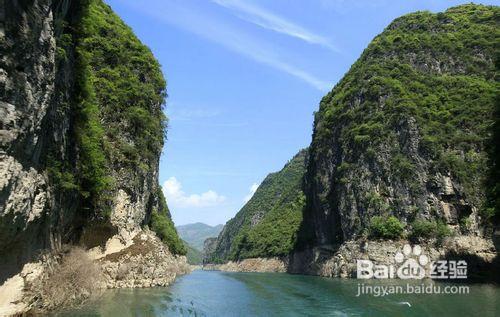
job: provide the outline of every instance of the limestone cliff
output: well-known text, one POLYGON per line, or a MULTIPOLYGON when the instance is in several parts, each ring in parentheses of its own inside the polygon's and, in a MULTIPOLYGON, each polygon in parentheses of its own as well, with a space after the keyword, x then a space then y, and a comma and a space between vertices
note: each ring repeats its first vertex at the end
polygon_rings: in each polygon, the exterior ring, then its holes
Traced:
POLYGON ((495 79, 495 44, 499 36, 496 19, 500 8, 475 5, 463 5, 438 14, 419 12, 398 18, 373 40, 342 80, 324 97, 316 114, 305 188, 307 199, 305 233, 316 245, 333 244, 361 237, 371 225, 374 216, 395 217, 404 227, 403 233, 410 234, 419 221, 440 221, 458 234, 485 235, 491 234, 491 221, 495 211, 489 194, 488 178, 493 167, 488 146, 496 141, 491 139, 495 115, 494 107, 498 89, 495 79))
POLYGON ((251 201, 227 224, 219 237, 211 262, 232 260, 241 262, 229 264, 231 270, 246 270, 251 261, 252 270, 258 270, 260 260, 250 261, 242 260, 248 258, 281 256, 289 272, 349 277, 353 275, 356 259, 370 259, 382 263, 392 263, 394 254, 389 252, 406 243, 420 243, 433 260, 459 254, 475 267, 471 274, 487 276, 490 269, 498 269, 498 251, 494 246, 495 226, 499 219, 498 160, 498 111, 498 92, 496 59, 498 54, 498 7, 469 4, 452 8, 442 13, 417 12, 396 19, 372 41, 342 79, 322 100, 315 118, 312 142, 305 160, 303 183, 294 178, 293 185, 286 183, 279 186, 297 186, 296 196, 305 195, 305 204, 297 242, 289 252, 273 253, 281 235, 274 228, 284 222, 282 217, 268 218, 268 225, 255 232, 267 210, 274 208, 276 200, 270 198, 254 209, 251 201))
POLYGON ((1 129, 0 136, 0 229, 0 281, 19 270, 25 262, 33 259, 41 249, 58 247, 63 242, 73 240, 71 233, 76 227, 76 195, 61 196, 56 193, 50 181, 47 166, 49 155, 54 159, 72 161, 75 157, 72 151, 70 110, 62 105, 69 103, 73 74, 72 59, 56 67, 56 19, 64 15, 69 22, 75 18, 70 12, 68 3, 57 6, 51 1, 41 1, 34 4, 15 1, 2 1, 0 80, 1 99, 0 110, 1 129))
MULTIPOLYGON (((376 239, 408 239, 425 245, 433 241, 441 253, 452 252, 454 241, 468 240, 460 252, 478 257, 491 264, 496 253, 491 240, 498 211, 495 207, 495 171, 493 144, 499 144, 493 133, 493 126, 498 119, 494 104, 498 94, 495 61, 497 54, 499 8, 471 4, 451 8, 442 13, 418 12, 398 18, 374 39, 340 82, 322 100, 315 119, 304 189, 307 199, 298 249, 311 252, 296 251, 291 270, 296 271, 302 262, 309 262, 300 271, 318 272, 318 267, 311 269, 311 263, 323 262, 322 258, 337 257, 335 265, 352 264, 358 251, 369 256, 363 249, 364 241, 376 239), (357 246, 345 252, 349 243, 357 246)), ((337 268, 328 274, 339 275, 337 268)))
POLYGON ((118 250, 130 246, 146 227, 151 227, 168 247, 167 254, 181 253, 185 251, 174 227, 158 183, 158 167, 167 122, 162 110, 166 93, 166 84, 159 65, 149 49, 141 43, 129 28, 100 0, 46 0, 28 1, 6 0, 0 2, 0 257, 0 284, 21 270, 26 263, 37 260, 43 250, 59 250, 63 244, 81 245, 87 248, 101 248, 101 252, 109 252, 113 243, 123 245, 118 250))

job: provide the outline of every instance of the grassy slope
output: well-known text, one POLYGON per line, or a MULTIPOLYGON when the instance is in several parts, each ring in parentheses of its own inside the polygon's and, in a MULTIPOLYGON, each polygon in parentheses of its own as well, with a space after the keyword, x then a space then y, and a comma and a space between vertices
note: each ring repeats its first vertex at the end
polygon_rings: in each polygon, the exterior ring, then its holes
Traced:
POLYGON ((297 154, 280 172, 269 174, 259 187, 248 203, 239 211, 235 217, 228 222, 220 236, 215 254, 211 260, 216 262, 230 259, 234 260, 243 258, 279 256, 288 254, 292 249, 296 238, 296 234, 302 218, 302 210, 305 200, 301 187, 305 168, 306 149, 297 154), (230 250, 224 250, 220 240, 230 244, 230 250))

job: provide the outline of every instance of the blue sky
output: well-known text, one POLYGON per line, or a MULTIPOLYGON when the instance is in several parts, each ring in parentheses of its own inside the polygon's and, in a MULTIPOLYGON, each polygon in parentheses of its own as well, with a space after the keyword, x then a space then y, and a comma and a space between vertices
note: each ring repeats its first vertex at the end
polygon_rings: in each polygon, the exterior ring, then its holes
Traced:
MULTIPOLYGON (((314 111, 318 108, 319 101, 348 70, 374 36, 381 32, 395 17, 418 10, 442 11, 447 8, 468 1, 414 0, 370 0, 366 1, 326 0, 295 1, 279 0, 267 1, 259 0, 105 0, 153 52, 160 62, 168 84, 167 115, 170 119, 168 135, 160 163, 160 179, 176 225, 198 222, 214 225, 225 222, 236 214, 267 174, 281 169, 292 156, 310 143, 314 111)), ((481 3, 499 5, 500 1, 482 1, 481 3)))

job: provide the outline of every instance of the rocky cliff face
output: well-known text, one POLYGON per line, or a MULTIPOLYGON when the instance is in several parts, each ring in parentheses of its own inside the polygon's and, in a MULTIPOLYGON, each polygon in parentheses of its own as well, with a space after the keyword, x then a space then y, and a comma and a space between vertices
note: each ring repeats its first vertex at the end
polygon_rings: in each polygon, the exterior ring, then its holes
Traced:
POLYGON ((498 269, 498 256, 492 238, 498 210, 498 170, 495 153, 498 136, 493 130, 498 124, 498 111, 494 110, 499 88, 495 81, 496 42, 499 35, 496 18, 500 12, 498 7, 463 5, 438 14, 419 12, 398 18, 374 39, 340 82, 321 101, 319 110, 315 115, 313 138, 305 163, 303 183, 295 178, 290 186, 288 177, 278 188, 295 187, 295 196, 306 195, 300 228, 292 226, 298 235, 297 243, 291 248, 280 248, 283 231, 275 229, 282 226, 286 208, 277 207, 274 192, 267 187, 275 175, 268 176, 254 196, 269 199, 251 201, 223 228, 209 262, 233 260, 227 265, 212 268, 232 270, 267 270, 264 258, 273 259, 277 256, 289 272, 348 277, 355 276, 356 259, 368 259, 381 264, 393 264, 395 251, 407 243, 419 243, 432 260, 457 256, 467 259, 473 274, 493 280, 496 273, 488 275, 493 270, 498 269), (266 211, 275 208, 282 216, 269 217, 266 211), (260 225, 267 218, 268 226, 260 225))
POLYGON ((71 152, 70 137, 70 114, 67 108, 60 106, 68 101, 72 80, 66 81, 66 77, 72 79, 71 60, 56 68, 56 18, 72 19, 68 5, 56 5, 51 1, 40 1, 34 4, 15 1, 2 1, 1 30, 0 89, 1 98, 0 105, 1 119, 0 134, 0 259, 0 282, 20 268, 23 263, 32 259, 40 249, 58 247, 63 242, 69 242, 68 234, 72 231, 75 208, 72 195, 62 197, 56 194, 49 178, 47 166, 50 151, 53 159, 68 160, 75 159, 71 152))
POLYGON ((498 36, 496 17, 499 13, 498 7, 464 5, 436 14, 420 12, 401 17, 392 22, 383 33, 376 37, 345 76, 321 102, 319 110, 316 114, 305 187, 307 205, 302 233, 306 244, 319 245, 332 245, 366 236, 374 216, 388 217, 394 216, 404 229, 401 235, 411 235, 419 221, 442 222, 456 234, 475 235, 487 234, 493 210, 487 195, 489 191, 487 183, 493 159, 488 153, 494 116, 495 99, 498 93, 495 77, 495 43, 498 36))
POLYGON ((211 270, 233 272, 257 272, 278 273, 282 273, 287 272, 288 263, 286 259, 275 257, 265 258, 250 258, 237 261, 229 261, 223 264, 207 264, 203 266, 203 270, 211 270))
POLYGON ((151 231, 145 230, 137 233, 128 244, 122 245, 118 243, 121 247, 117 249, 108 244, 107 252, 99 252, 103 249, 96 248, 89 251, 98 262, 104 277, 102 282, 106 288, 123 288, 168 286, 180 274, 184 274, 189 272, 190 268, 186 261, 185 257, 174 256, 167 246, 151 231))
POLYGON ((25 263, 35 260, 42 250, 58 249, 63 244, 79 244, 87 248, 102 247, 104 252, 108 249, 107 242, 119 240, 122 245, 130 245, 146 225, 153 227, 173 252, 178 252, 175 246, 179 241, 158 184, 158 166, 166 125, 162 107, 165 96, 165 82, 158 63, 148 48, 141 44, 130 29, 100 0, 79 1, 61 0, 20 1, 5 0, 0 7, 0 229, 0 284, 8 277, 20 271, 25 263))

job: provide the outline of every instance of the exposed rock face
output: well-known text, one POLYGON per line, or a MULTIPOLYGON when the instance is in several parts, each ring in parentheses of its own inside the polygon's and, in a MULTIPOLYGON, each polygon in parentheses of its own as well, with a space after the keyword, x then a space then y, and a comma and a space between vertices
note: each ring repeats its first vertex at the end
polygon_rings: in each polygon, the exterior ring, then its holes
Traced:
MULTIPOLYGON (((396 253, 401 251, 406 244, 412 244, 408 241, 402 240, 397 241, 367 240, 351 240, 334 249, 326 246, 313 248, 297 252, 291 256, 288 265, 287 271, 291 273, 298 273, 316 275, 327 277, 356 278, 357 260, 371 260, 374 264, 389 265, 397 265, 395 258, 396 253)), ((429 274, 430 270, 430 262, 445 259, 467 260, 469 278, 493 281, 498 281, 497 277, 490 274, 492 266, 496 265, 497 252, 491 240, 470 236, 459 236, 447 239, 442 244, 428 243, 420 244, 423 253, 429 260, 429 264, 425 265, 426 273, 429 274)))
POLYGON ((64 77, 72 74, 68 69, 69 61, 56 70, 56 59, 55 20, 56 16, 71 20, 67 5, 61 7, 62 1, 38 1, 33 4, 8 0, 2 2, 0 49, 1 53, 0 66, 0 252, 0 282, 20 268, 23 263, 32 259, 40 249, 59 247, 63 236, 71 230, 74 208, 71 203, 73 197, 69 195, 63 199, 55 193, 49 181, 46 164, 49 149, 54 159, 71 159, 69 147, 69 109, 59 106, 68 100, 67 90, 71 84, 71 80, 66 81, 64 77))
POLYGON ((239 261, 234 262, 230 261, 224 264, 208 264, 203 266, 203 270, 217 270, 231 272, 259 272, 280 273, 287 272, 288 262, 287 258, 280 258, 275 257, 271 258, 252 258, 246 259, 239 261))
POLYGON ((150 231, 142 231, 137 233, 129 243, 122 244, 123 249, 113 252, 105 249, 101 257, 97 257, 104 276, 104 284, 106 288, 120 288, 143 287, 166 286, 170 284, 178 274, 185 274, 189 272, 190 268, 186 261, 186 256, 174 256, 163 243, 150 231))
POLYGON ((6 0, 0 3, 0 284, 23 270, 25 264, 37 261, 40 253, 61 248, 62 244, 78 244, 109 257, 114 253, 113 260, 100 260, 105 268, 108 287, 118 287, 166 285, 179 273, 185 271, 175 265, 185 265, 185 258, 172 255, 167 246, 146 229, 153 212, 165 212, 167 206, 161 207, 158 180, 158 167, 165 129, 162 107, 165 95, 165 82, 158 63, 151 53, 122 21, 101 0, 46 0, 28 1, 6 0), (118 88, 112 86, 117 79, 109 78, 111 73, 128 80, 127 94, 118 94, 118 88), (105 45, 107 35, 112 45, 130 49, 115 58, 103 59, 113 48, 105 45), (110 111, 109 90, 116 94, 113 107, 121 106, 121 111, 110 111), (103 77, 110 80, 109 89, 102 89, 103 77), (119 58, 136 58, 134 63, 126 63, 119 58), (147 248, 134 253, 137 243, 147 248), (134 89, 142 91, 140 96, 134 95, 134 89), (117 117, 115 113, 124 113, 123 117, 117 117), (95 36, 105 37, 97 42, 95 36), (91 40, 97 45, 87 45, 91 40), (130 270, 123 269, 127 264, 130 270))
POLYGON ((373 216, 395 216, 405 227, 405 232, 409 232, 415 219, 444 221, 455 233, 482 235, 485 229, 488 188, 485 184, 487 178, 490 159, 486 150, 494 117, 495 92, 494 83, 494 40, 491 34, 495 28, 493 18, 498 12, 498 7, 464 5, 436 15, 426 12, 420 12, 396 19, 383 33, 376 37, 346 75, 322 101, 316 115, 305 188, 307 199, 303 237, 306 244, 318 246, 335 244, 358 238, 365 234, 373 216), (444 44, 450 35, 455 39, 449 45, 444 44), (482 38, 479 44, 472 38, 482 38))
MULTIPOLYGON (((403 250, 405 245, 413 245, 409 240, 400 240, 392 241, 359 239, 348 241, 336 246, 323 246, 305 249, 284 257, 256 258, 250 258, 237 261, 229 261, 223 264, 203 264, 203 270, 217 270, 231 272, 285 272, 295 274, 301 274, 316 275, 326 277, 356 278, 357 268, 357 260, 369 260, 376 265, 400 265, 395 260, 395 255, 403 250)), ((428 275, 431 271, 429 263, 444 259, 467 260, 467 277, 474 280, 500 281, 495 273, 495 267, 498 266, 497 251, 491 240, 475 236, 462 236, 449 237, 439 244, 434 241, 430 241, 420 244, 422 255, 426 256, 429 262, 424 267, 428 275)))
POLYGON ((4 284, 0 288, 0 316, 12 316, 23 313, 29 310, 29 301, 25 300, 26 298, 24 291, 26 290, 27 286, 37 282, 43 274, 47 262, 38 262, 34 263, 30 263, 24 266, 22 271, 6 280, 4 284))
MULTIPOLYGON (((61 264, 67 255, 74 251, 71 247, 66 251, 57 250, 45 253, 38 261, 26 264, 21 272, 8 279, 0 288, 0 316, 7 316, 25 313, 35 313, 45 312, 49 309, 58 308, 55 298, 45 298, 48 289, 46 285, 54 275, 63 283, 67 283, 73 287, 73 295, 77 295, 79 302, 86 301, 89 297, 98 295, 102 289, 111 288, 140 288, 170 285, 178 275, 190 272, 191 268, 186 261, 186 257, 172 254, 162 241, 152 232, 148 230, 137 230, 128 239, 118 234, 109 239, 104 247, 96 247, 85 252, 81 249, 76 249, 83 253, 76 258, 73 257, 72 261, 87 261, 93 276, 86 277, 92 281, 93 294, 86 292, 89 290, 75 288, 74 281, 60 280, 61 264)), ((70 272, 76 279, 83 279, 82 272, 78 269, 70 272)), ((73 304, 71 299, 64 299, 64 303, 71 305, 73 304)), ((64 295, 57 295, 57 299, 63 299, 64 295)), ((67 266, 62 270, 68 270, 67 266)))

